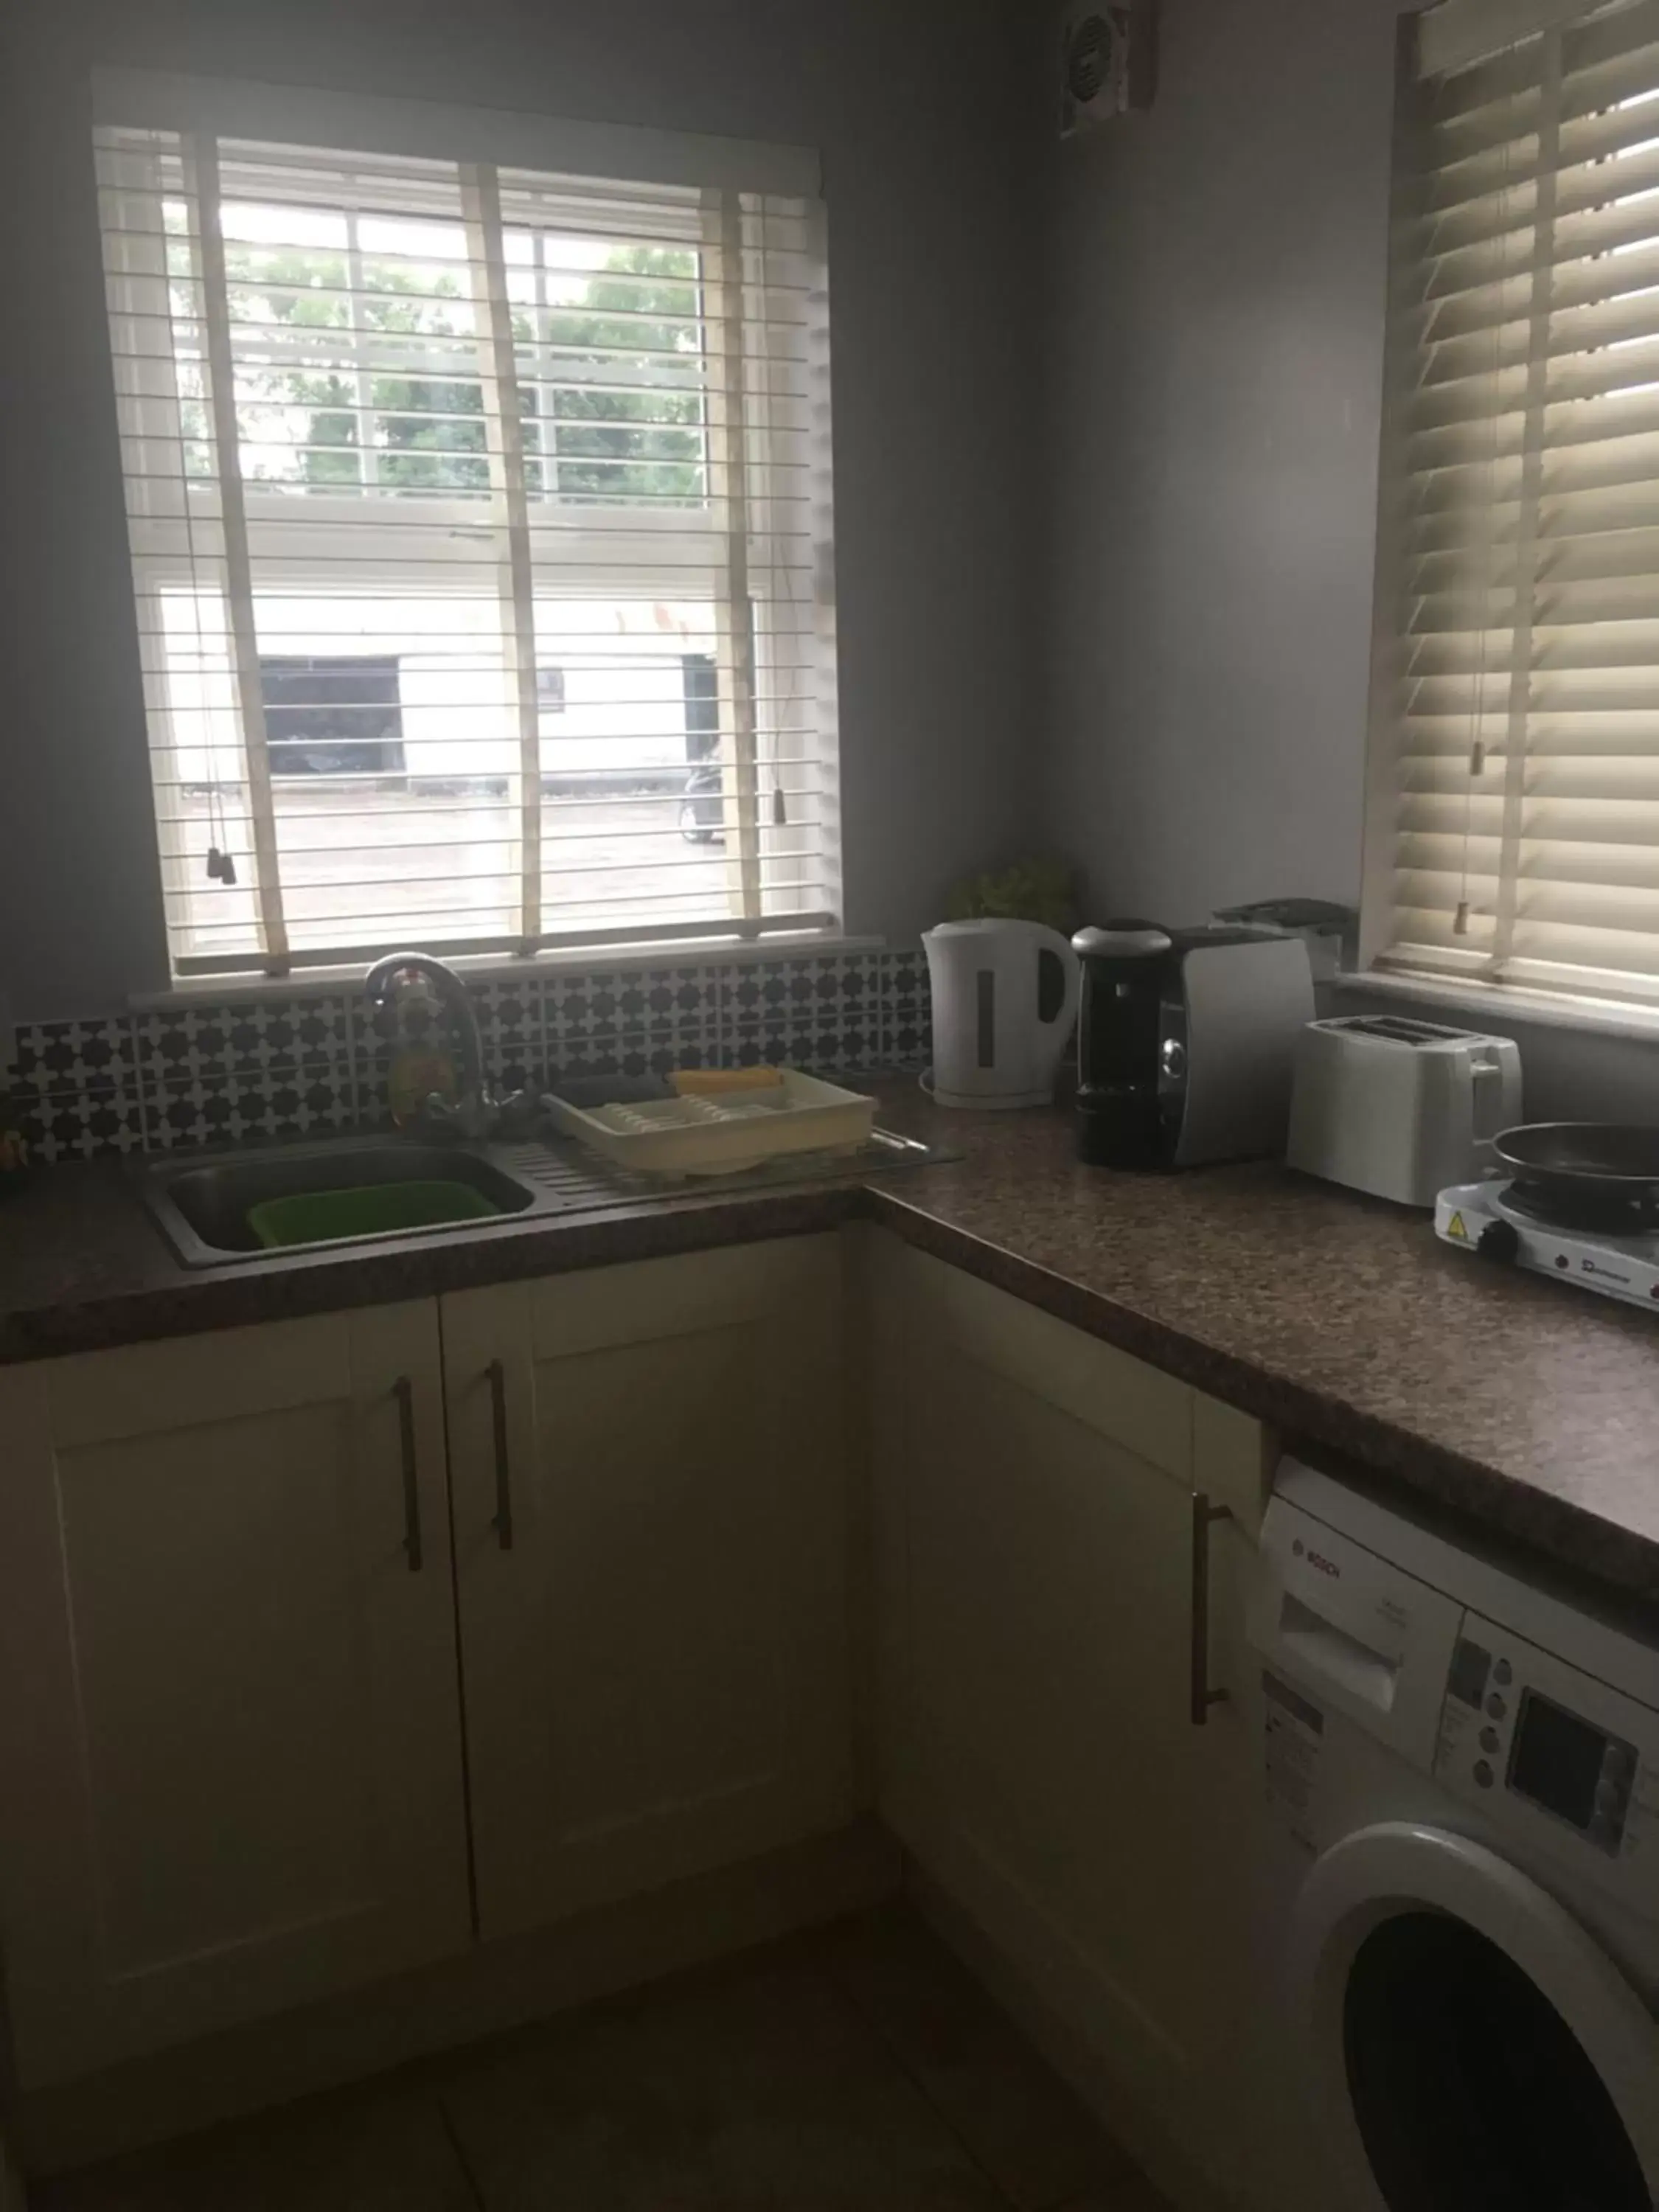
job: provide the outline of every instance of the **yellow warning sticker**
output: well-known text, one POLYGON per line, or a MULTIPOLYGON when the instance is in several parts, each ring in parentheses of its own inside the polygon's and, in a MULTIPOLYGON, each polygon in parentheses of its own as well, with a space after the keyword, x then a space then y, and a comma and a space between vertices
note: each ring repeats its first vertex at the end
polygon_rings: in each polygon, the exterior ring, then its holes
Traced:
POLYGON ((1462 1241, 1468 1241, 1468 1234, 1462 1213, 1455 1212, 1451 1215, 1447 1224, 1447 1234, 1449 1237, 1462 1241))

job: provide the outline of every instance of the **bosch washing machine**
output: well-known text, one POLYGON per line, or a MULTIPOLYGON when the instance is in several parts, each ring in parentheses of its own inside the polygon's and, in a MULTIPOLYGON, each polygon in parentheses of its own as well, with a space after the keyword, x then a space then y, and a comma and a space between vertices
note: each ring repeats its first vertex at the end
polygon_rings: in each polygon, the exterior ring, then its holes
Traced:
POLYGON ((1323 1475, 1287 1461, 1265 1518, 1249 1612, 1263 1820, 1259 1913, 1265 2032, 1257 2035, 1262 2203, 1304 2212, 1652 2212, 1659 2188, 1659 1649, 1323 1475))

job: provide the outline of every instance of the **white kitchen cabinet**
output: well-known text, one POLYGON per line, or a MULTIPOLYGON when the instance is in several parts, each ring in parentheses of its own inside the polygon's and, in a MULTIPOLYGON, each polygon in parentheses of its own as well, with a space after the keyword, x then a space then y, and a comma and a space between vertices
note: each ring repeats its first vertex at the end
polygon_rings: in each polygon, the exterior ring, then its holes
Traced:
POLYGON ((957 1270, 880 1237, 871 1271, 884 1809, 920 1862, 1019 1966, 1131 2095, 1183 2129, 1218 2074, 1217 2042, 1236 2033, 1247 1987, 1247 1745, 1237 1711, 1218 1703, 1200 1728, 1191 1718, 1194 1490, 1206 1486, 1239 1517, 1211 1528, 1211 1686, 1236 1679, 1234 1578, 1260 1504, 1260 1431, 1171 1378, 957 1270))
POLYGON ((840 1240, 829 1235, 755 1244, 459 1293, 441 1302, 479 1925, 487 1938, 524 1929, 841 1824, 854 1808, 848 1688, 846 1394, 840 1240))
POLYGON ((30 2087, 374 1979, 465 1945, 470 1919, 436 1307, 431 1301, 214 1333, 0 1370, 0 1879, 10 2024, 21 2081, 30 2087))

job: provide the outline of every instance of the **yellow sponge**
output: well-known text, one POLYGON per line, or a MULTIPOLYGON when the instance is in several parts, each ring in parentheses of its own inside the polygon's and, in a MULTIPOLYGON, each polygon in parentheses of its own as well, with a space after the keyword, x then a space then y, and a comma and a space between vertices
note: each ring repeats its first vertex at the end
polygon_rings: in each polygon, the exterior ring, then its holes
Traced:
POLYGON ((716 1095, 731 1091, 781 1087, 783 1076, 779 1069, 767 1066, 726 1070, 687 1069, 674 1072, 671 1079, 677 1096, 716 1095))

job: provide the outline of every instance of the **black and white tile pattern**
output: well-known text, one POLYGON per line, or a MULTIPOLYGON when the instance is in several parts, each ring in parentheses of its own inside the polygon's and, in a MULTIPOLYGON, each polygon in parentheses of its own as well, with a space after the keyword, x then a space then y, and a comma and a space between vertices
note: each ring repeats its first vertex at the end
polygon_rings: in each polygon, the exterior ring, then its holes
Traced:
POLYGON ((884 954, 882 962, 880 1061, 883 1066, 901 1069, 921 1069, 930 1060, 932 1046, 930 990, 925 955, 919 947, 884 954))
MULTIPOLYGON (((397 1036, 427 1034, 442 1023, 417 1004, 398 1014, 370 1008, 359 992, 297 993, 96 1019, 23 1026, 0 1098, 0 1127, 19 1130, 40 1162, 253 1139, 281 1140, 389 1125, 386 1082, 397 1036)), ((921 1066, 930 1046, 927 969, 919 946, 894 951, 803 954, 761 950, 746 958, 568 970, 471 984, 487 1073, 498 1087, 538 1089, 565 1078, 665 1074, 675 1067, 788 1064, 834 1077, 921 1066)))
POLYGON ((146 1142, 146 1116, 137 1091, 98 1083, 72 1092, 15 1092, 9 1107, 0 1107, 0 1125, 24 1139, 33 1159, 42 1164, 143 1151, 146 1142))
POLYGON ((529 976, 469 987, 477 1013, 486 1072, 498 1089, 509 1090, 539 1088, 545 1078, 545 985, 543 977, 529 976))
POLYGON ((721 1060, 726 1066, 790 1065, 827 1074, 861 1074, 880 1067, 881 955, 848 954, 781 958, 750 963, 729 963, 720 969, 722 1007, 721 1060))
POLYGON ((319 994, 204 1007, 173 1008, 137 1016, 134 1024, 137 1063, 149 1117, 150 1148, 169 1150, 216 1142, 262 1139, 281 1140, 349 1131, 358 1122, 358 1103, 352 1062, 350 1012, 343 995, 319 994))
POLYGON ((142 1150, 148 1138, 143 1089, 137 1069, 132 1022, 125 1016, 106 1020, 45 1023, 19 1028, 9 1081, 3 1124, 24 1138, 33 1158, 44 1163, 142 1150))
POLYGON ((65 1093, 100 1085, 121 1087, 130 1084, 136 1066, 132 1019, 124 1016, 100 1021, 52 1022, 25 1026, 17 1030, 14 1063, 7 1079, 13 1091, 40 1095, 65 1093))

